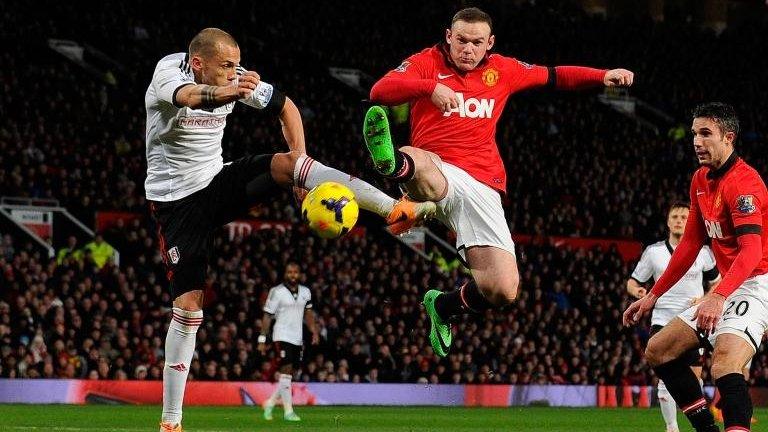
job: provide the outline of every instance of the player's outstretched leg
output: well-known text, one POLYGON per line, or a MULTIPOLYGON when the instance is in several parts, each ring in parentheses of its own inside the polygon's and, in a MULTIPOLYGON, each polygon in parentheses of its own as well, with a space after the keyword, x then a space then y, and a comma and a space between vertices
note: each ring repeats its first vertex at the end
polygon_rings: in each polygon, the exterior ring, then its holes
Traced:
POLYGON ((700 345, 695 331, 679 318, 675 318, 649 340, 646 350, 646 359, 660 379, 664 382, 669 393, 677 403, 697 432, 715 432, 719 430, 709 409, 697 376, 691 368, 689 359, 684 356, 685 352, 700 345))
POLYGON ((468 264, 472 273, 472 279, 457 290, 446 292, 431 290, 426 293, 423 302, 431 323, 430 338, 434 351, 441 356, 447 355, 452 341, 449 322, 453 318, 468 313, 480 314, 490 309, 498 309, 510 303, 516 298, 519 282, 519 276, 514 255, 507 251, 493 246, 472 246, 465 251, 468 264))
MULTIPOLYGON (((718 335, 714 348, 711 371, 721 398, 719 407, 722 411, 724 426, 726 431, 750 431, 753 407, 749 392, 748 384, 743 373, 743 366, 749 363, 758 344, 752 345, 739 335, 728 333, 723 333, 718 335)), ((755 331, 754 327, 748 327, 752 334, 761 334, 759 330, 755 331)), ((748 337, 750 332, 745 331, 748 337)))
MULTIPOLYGON (((292 175, 292 184, 297 187, 309 190, 324 182, 334 182, 342 184, 352 190, 361 208, 375 213, 385 218, 390 231, 396 235, 404 232, 434 215, 436 208, 435 203, 430 201, 416 202, 404 197, 399 200, 395 200, 365 181, 322 164, 307 155, 303 154, 291 160, 289 156, 286 165, 290 168, 292 175)), ((277 159, 282 155, 274 155, 277 159)), ((293 155, 291 152, 283 155, 293 155)), ((277 169, 273 165, 273 170, 277 169)))

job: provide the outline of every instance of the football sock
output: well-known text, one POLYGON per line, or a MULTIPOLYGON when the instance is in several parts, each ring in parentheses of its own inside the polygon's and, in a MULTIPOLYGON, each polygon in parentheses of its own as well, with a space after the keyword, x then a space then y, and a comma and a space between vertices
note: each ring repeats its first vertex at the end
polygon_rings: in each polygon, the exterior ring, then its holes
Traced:
POLYGON ((677 406, 675 401, 667 389, 663 381, 659 381, 658 388, 658 397, 662 415, 666 424, 667 430, 675 430, 679 429, 677 421, 677 406))
POLYGON ((654 368, 655 373, 665 384, 668 391, 688 418, 694 428, 698 432, 712 432, 720 430, 715 424, 713 416, 707 406, 699 380, 684 359, 679 358, 655 367, 654 368))
POLYGON ((266 404, 272 406, 274 406, 277 402, 278 398, 280 397, 281 391, 281 387, 279 381, 274 391, 268 399, 267 398, 266 404))
POLYGON ((185 387, 191 361, 194 353, 197 331, 203 319, 203 311, 188 311, 174 307, 165 345, 165 364, 163 372, 163 402, 162 421, 173 424, 180 424, 182 417, 182 407, 185 387))
POLYGON ((725 428, 726 432, 733 431, 749 431, 750 429, 753 410, 752 403, 749 393, 747 384, 742 373, 732 373, 716 379, 715 383, 719 391, 721 399, 719 405, 722 411, 725 428))
POLYGON ((458 289, 450 292, 443 293, 435 298, 435 309, 437 313, 444 322, 455 316, 469 312, 480 313, 493 307, 493 306, 480 292, 475 281, 471 280, 458 289))
POLYGON ((395 150, 395 167, 391 175, 381 175, 386 178, 400 183, 404 183, 409 181, 413 178, 415 170, 415 164, 410 155, 399 150, 395 150))
POLYGON ((280 374, 279 382, 279 386, 280 393, 282 400, 285 413, 293 412, 292 399, 291 388, 291 384, 292 376, 288 374, 280 374))
POLYGON ((361 208, 375 213, 383 217, 387 217, 394 207, 397 201, 365 181, 330 167, 325 166, 307 155, 301 155, 294 168, 294 185, 309 190, 324 182, 334 182, 342 184, 354 192, 356 200, 361 208))

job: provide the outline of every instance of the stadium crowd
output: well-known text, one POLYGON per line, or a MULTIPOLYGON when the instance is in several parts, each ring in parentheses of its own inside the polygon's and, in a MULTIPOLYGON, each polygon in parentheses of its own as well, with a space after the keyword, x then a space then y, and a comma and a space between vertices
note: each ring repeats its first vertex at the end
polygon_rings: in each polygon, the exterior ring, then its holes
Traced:
MULTIPOLYGON (((76 12, 64 4, 51 4, 44 16, 24 21, 34 5, 23 4, 0 13, 3 70, 0 79, 0 196, 54 198, 91 227, 97 210, 123 210, 146 213, 143 185, 145 175, 143 94, 156 61, 165 54, 184 50, 188 39, 205 24, 231 29, 243 48, 243 65, 258 70, 264 79, 277 84, 302 108, 309 151, 323 162, 364 176, 366 154, 360 138, 361 95, 327 75, 327 66, 354 67, 376 77, 398 64, 404 56, 437 41, 452 9, 438 2, 396 2, 377 15, 368 14, 364 3, 334 1, 293 7, 287 2, 250 3, 234 17, 222 12, 243 2, 229 1, 202 23, 197 11, 174 7, 173 2, 151 5, 158 13, 139 19, 135 11, 150 4, 142 0, 119 5, 93 4, 76 12), (71 39, 91 45, 126 66, 110 65, 110 80, 95 76, 48 49, 47 38, 71 39), (366 33, 364 49, 354 35, 366 33)), ((190 370, 193 379, 268 380, 274 375, 274 351, 264 357, 254 348, 266 289, 280 282, 283 267, 290 259, 301 263, 306 284, 311 287, 322 333, 321 345, 306 347, 301 380, 340 382, 652 383, 653 377, 640 355, 648 329, 619 329, 619 314, 628 301, 623 284, 632 269, 612 250, 575 251, 544 245, 519 247, 522 295, 505 313, 458 322, 454 353, 442 360, 432 353, 425 338, 425 317, 417 302, 426 287, 449 289, 463 281, 459 268, 445 274, 378 231, 333 242, 316 239, 296 223, 288 232, 264 231, 230 241, 224 232, 217 238, 210 282, 217 295, 198 334, 198 352, 190 370)), ((507 206, 513 233, 633 238, 648 243, 663 236, 663 214, 668 203, 684 196, 694 165, 688 139, 666 134, 678 125, 659 120, 659 135, 600 104, 592 93, 572 95, 536 92, 514 98, 500 123, 499 145, 509 171, 507 206)), ((111 379, 161 379, 170 300, 151 221, 146 217, 105 231, 105 239, 121 253, 121 266, 97 265, 88 254, 49 260, 22 238, 2 237, 0 256, 0 376, 111 379)), ((766 87, 749 80, 726 80, 723 76, 749 76, 768 67, 768 48, 756 34, 765 31, 765 24, 746 23, 717 36, 685 22, 655 23, 633 18, 592 19, 565 1, 488 10, 494 15, 497 51, 542 64, 626 65, 638 74, 632 93, 686 123, 688 108, 706 98, 734 102, 743 120, 738 152, 763 173, 768 171, 768 158, 758 150, 764 142, 766 87), (547 23, 546 37, 541 37, 541 23, 547 23), (697 53, 706 45, 709 55, 697 53)), ((225 139, 225 159, 283 149, 277 121, 242 108, 231 116, 225 139)), ((290 220, 296 215, 286 192, 257 214, 263 219, 290 220)), ((763 348, 754 361, 752 384, 768 386, 768 356, 763 348)))

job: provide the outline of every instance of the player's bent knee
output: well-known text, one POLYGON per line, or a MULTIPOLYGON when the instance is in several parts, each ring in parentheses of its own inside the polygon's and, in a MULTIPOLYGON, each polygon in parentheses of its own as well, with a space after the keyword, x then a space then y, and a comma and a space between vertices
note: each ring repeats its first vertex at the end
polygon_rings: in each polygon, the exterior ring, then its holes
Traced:
POLYGON ((488 301, 488 302, 497 307, 501 307, 511 303, 517 299, 519 283, 519 276, 515 275, 514 277, 510 277, 502 283, 492 284, 486 286, 478 285, 478 288, 488 301))
POLYGON ((173 306, 189 312, 194 312, 202 310, 203 302, 203 290, 194 290, 182 294, 177 297, 173 302, 173 306))
POLYGON ((652 337, 649 341, 645 351, 645 358, 647 362, 651 367, 655 367, 660 365, 668 361, 664 354, 666 350, 663 345, 657 337, 652 337))
POLYGON ((291 151, 284 153, 278 153, 273 156, 270 167, 272 176, 276 183, 284 187, 290 187, 293 183, 294 172, 295 166, 299 158, 303 153, 299 151, 291 151))

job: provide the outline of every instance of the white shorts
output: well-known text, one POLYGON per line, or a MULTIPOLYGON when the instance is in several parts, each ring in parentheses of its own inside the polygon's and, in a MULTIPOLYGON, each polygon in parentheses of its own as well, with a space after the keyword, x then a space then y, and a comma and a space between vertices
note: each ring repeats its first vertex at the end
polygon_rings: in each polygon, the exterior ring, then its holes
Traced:
MULTIPOLYGON (((763 335, 768 327, 768 273, 749 278, 735 291, 727 298, 724 305, 723 314, 714 331, 708 338, 709 342, 713 347, 717 337, 721 334, 734 334, 744 339, 756 352, 759 348, 763 335)), ((689 308, 678 316, 697 332, 696 322, 692 319, 698 305, 689 308)))
POLYGON ((654 307, 651 318, 651 325, 657 325, 664 326, 668 324, 671 320, 683 313, 688 308, 662 308, 654 307))
POLYGON ((436 161, 447 181, 448 187, 446 196, 437 203, 437 218, 457 234, 456 246, 461 257, 466 261, 465 249, 475 246, 493 246, 506 251, 515 256, 515 247, 504 213, 499 192, 475 179, 465 171, 451 164, 441 161, 436 161))

